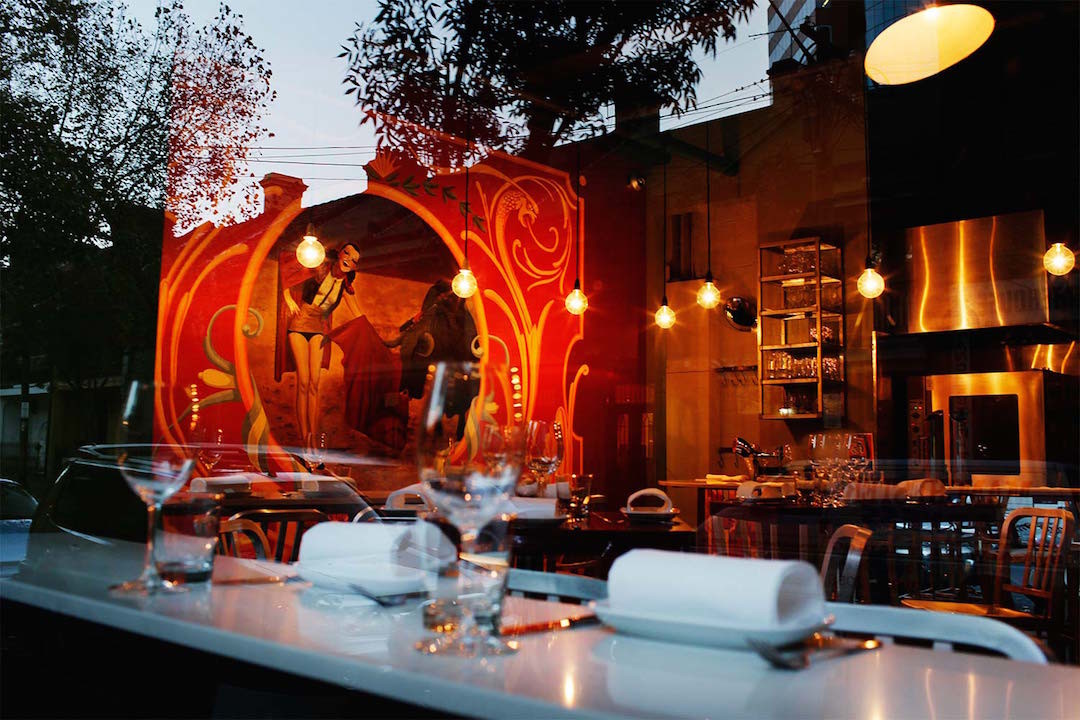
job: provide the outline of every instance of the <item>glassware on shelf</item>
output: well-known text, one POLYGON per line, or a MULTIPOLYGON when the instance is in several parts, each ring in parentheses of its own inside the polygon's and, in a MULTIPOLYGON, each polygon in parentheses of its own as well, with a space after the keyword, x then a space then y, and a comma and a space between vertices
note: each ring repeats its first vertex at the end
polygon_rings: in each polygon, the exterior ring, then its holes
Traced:
POLYGON ((119 435, 122 444, 111 446, 99 446, 96 451, 114 464, 130 488, 147 505, 147 538, 142 572, 138 578, 112 586, 110 591, 123 594, 145 595, 163 591, 184 590, 183 586, 164 579, 157 572, 153 562, 156 527, 163 503, 188 482, 195 467, 195 460, 187 455, 184 448, 177 445, 156 442, 154 430, 155 405, 167 393, 167 387, 151 382, 134 381, 129 386, 122 411, 119 435))
POLYGON ((525 454, 525 430, 512 396, 519 383, 507 368, 493 363, 437 363, 428 375, 417 441, 418 471, 425 492, 434 502, 440 515, 459 530, 461 538, 457 593, 462 619, 452 632, 416 643, 417 649, 425 653, 464 656, 485 656, 512 653, 516 648, 491 634, 498 608, 492 598, 501 598, 508 556, 504 543, 492 543, 480 533, 497 517, 521 475, 525 454))
MULTIPOLYGON (((822 324, 821 343, 830 343, 834 341, 835 336, 835 332, 832 326, 822 324)), ((812 341, 818 341, 818 334, 816 326, 811 326, 809 330, 809 335, 812 341)))

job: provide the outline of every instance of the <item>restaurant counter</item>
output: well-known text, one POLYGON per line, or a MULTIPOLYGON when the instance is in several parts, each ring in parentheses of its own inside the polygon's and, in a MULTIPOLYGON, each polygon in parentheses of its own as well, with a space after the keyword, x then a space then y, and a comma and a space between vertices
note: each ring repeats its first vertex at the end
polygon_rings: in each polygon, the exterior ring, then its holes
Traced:
MULTIPOLYGON (((991 657, 892 645, 875 652, 822 661, 801 672, 776 671, 752 653, 671 644, 621 635, 597 626, 525 635, 517 655, 486 660, 425 656, 412 647, 425 634, 415 606, 383 609, 354 596, 333 598, 303 583, 228 585, 205 585, 184 593, 137 598, 110 596, 108 585, 138 574, 144 548, 130 543, 86 544, 60 533, 32 537, 31 561, 16 575, 0 580, 0 597, 6 607, 27 606, 234 660, 443 713, 480 717, 840 717, 1074 718, 1080 706, 1080 669, 1032 664, 991 657)), ((554 603, 518 599, 512 610, 525 620, 566 609, 554 603)), ((200 677, 199 667, 186 676, 162 680, 182 686, 200 677)), ((217 572, 242 561, 219 556, 217 572)))

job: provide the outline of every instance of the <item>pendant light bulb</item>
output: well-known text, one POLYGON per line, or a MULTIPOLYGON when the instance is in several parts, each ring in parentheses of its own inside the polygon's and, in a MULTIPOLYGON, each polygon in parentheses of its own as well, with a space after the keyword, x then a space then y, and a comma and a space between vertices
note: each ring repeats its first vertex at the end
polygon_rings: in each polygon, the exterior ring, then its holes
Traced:
POLYGON ((655 319, 656 325, 663 329, 670 329, 675 323, 675 312, 669 307, 666 295, 662 300, 662 304, 655 314, 655 319))
POLYGON ((565 297, 565 308, 571 315, 580 316, 588 309, 588 301, 587 297, 580 288, 580 279, 575 280, 574 289, 565 297))
POLYGON ((698 291, 696 298, 697 304, 706 309, 712 309, 718 306, 721 300, 721 294, 719 290, 713 282, 710 274, 706 276, 705 282, 698 291))
POLYGON ((1069 248, 1062 243, 1058 242, 1053 244, 1046 252, 1043 258, 1043 262, 1045 270, 1052 275, 1061 276, 1068 274, 1075 267, 1075 255, 1069 248))
POLYGON ((306 268, 315 268, 319 266, 324 262, 326 254, 324 247, 315 234, 312 225, 309 223, 306 231, 301 241, 296 248, 296 256, 299 263, 306 268))
POLYGON ((464 299, 468 299, 476 293, 478 286, 476 278, 466 262, 452 280, 452 289, 455 295, 464 299))
POLYGON ((857 281, 857 286, 859 293, 868 299, 873 299, 878 297, 884 292, 885 286, 884 278, 880 275, 874 267, 867 267, 859 277, 857 281))

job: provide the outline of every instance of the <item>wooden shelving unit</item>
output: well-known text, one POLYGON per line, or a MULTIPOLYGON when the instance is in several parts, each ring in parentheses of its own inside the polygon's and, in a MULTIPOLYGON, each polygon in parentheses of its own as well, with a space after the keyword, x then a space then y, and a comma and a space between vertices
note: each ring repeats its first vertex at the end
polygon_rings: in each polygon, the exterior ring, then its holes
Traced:
POLYGON ((843 258, 839 244, 815 236, 765 242, 759 246, 759 355, 758 370, 762 419, 805 420, 821 419, 827 414, 844 415, 844 309, 843 258))

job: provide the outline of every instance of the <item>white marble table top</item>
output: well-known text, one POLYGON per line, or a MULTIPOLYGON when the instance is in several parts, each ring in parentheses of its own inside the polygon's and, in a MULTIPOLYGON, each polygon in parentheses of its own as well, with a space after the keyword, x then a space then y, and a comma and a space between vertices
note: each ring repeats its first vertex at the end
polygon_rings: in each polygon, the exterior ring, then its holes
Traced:
MULTIPOLYGON (((416 608, 382 609, 358 597, 332 596, 302 584, 206 585, 187 593, 138 599, 110 596, 109 584, 138 574, 142 547, 121 543, 95 547, 62 535, 34 535, 26 565, 18 575, 0 580, 0 597, 204 651, 450 713, 481 717, 619 717, 644 718, 739 717, 772 718, 1080 718, 1080 669, 1038 665, 997 658, 900 646, 822 662, 798 673, 774 670, 752 653, 677 645, 620 635, 600 626, 521 636, 521 651, 513 656, 484 660, 423 656, 412 647, 424 634, 416 608)), ((519 600, 514 610, 525 621, 560 611, 553 604, 519 600)), ((219 557, 222 570, 237 561, 219 557)))

